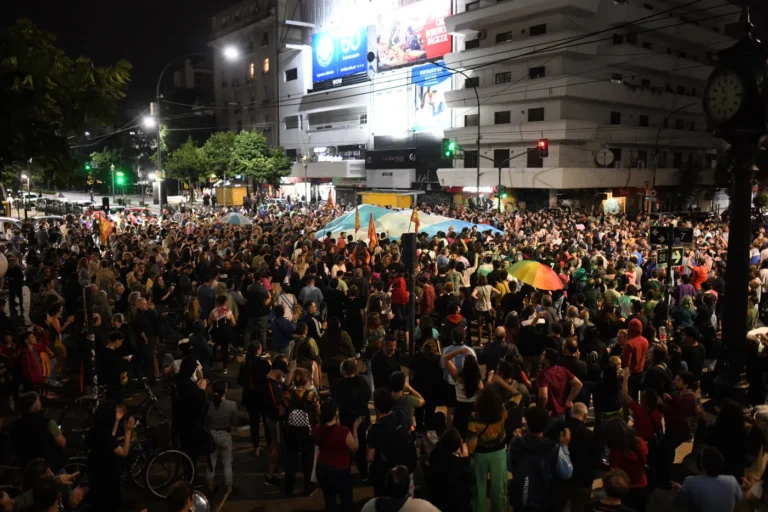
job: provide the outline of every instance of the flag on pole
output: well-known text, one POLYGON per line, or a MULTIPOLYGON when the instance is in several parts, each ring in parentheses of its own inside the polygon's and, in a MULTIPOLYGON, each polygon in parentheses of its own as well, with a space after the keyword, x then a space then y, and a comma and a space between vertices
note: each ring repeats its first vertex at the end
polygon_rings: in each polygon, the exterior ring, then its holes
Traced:
POLYGON ((418 207, 414 207, 412 213, 411 217, 410 222, 414 224, 415 228, 414 232, 417 233, 419 232, 420 222, 418 214, 418 207))
POLYGON ((369 243, 368 244, 370 250, 373 250, 378 244, 378 240, 375 226, 373 213, 371 212, 369 221, 368 232, 369 243))
POLYGON ((333 194, 333 189, 329 190, 329 191, 326 208, 328 211, 332 211, 334 209, 333 194))
POLYGON ((112 222, 107 219, 103 214, 100 219, 99 229, 100 233, 100 239, 103 247, 107 244, 109 234, 112 232, 113 227, 112 222))
POLYGON ((358 207, 356 204, 355 211, 355 226, 354 224, 355 232, 355 237, 361 226, 360 217, 358 209, 358 207))

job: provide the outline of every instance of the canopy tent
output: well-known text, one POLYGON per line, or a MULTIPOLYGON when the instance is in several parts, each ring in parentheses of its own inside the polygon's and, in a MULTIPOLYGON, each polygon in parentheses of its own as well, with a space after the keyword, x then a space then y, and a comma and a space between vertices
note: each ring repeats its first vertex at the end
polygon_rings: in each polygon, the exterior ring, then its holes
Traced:
MULTIPOLYGON (((415 226, 411 222, 412 210, 395 210, 369 205, 361 205, 358 207, 360 222, 360 227, 355 238, 364 240, 368 238, 368 226, 371 213, 373 214, 376 233, 389 232, 389 239, 399 239, 403 233, 414 232, 415 226)), ((441 231, 447 234, 451 230, 459 233, 465 228, 470 229, 475 225, 481 233, 490 230, 495 234, 504 232, 485 224, 475 224, 439 215, 427 214, 419 210, 418 215, 420 223, 419 232, 433 236, 441 231)), ((316 235, 318 239, 323 239, 329 230, 333 237, 338 237, 340 233, 344 232, 348 235, 355 235, 355 211, 354 209, 335 219, 319 230, 316 235)))

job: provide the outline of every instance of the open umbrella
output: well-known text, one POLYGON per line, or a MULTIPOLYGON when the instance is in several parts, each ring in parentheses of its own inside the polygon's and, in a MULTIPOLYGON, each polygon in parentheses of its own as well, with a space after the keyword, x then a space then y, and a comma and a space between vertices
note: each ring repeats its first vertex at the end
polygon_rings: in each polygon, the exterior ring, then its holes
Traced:
POLYGON ((253 225, 252 221, 245 216, 241 214, 236 212, 232 212, 222 217, 219 222, 228 224, 239 225, 253 225))
POLYGON ((558 290, 564 287, 561 278, 549 267, 536 261, 530 260, 525 260, 514 264, 507 271, 508 273, 522 282, 541 290, 558 290))

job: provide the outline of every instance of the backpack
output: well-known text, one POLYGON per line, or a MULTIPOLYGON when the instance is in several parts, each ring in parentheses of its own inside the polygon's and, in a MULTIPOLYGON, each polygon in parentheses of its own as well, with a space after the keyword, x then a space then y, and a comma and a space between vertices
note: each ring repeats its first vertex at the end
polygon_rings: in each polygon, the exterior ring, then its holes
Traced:
POLYGON ((387 437, 389 441, 388 445, 382 450, 376 450, 388 469, 399 465, 403 465, 408 469, 409 473, 413 473, 416 469, 417 463, 417 452, 415 443, 413 437, 410 433, 410 428, 401 423, 402 419, 401 413, 394 409, 392 414, 398 414, 398 421, 396 427, 387 437))
POLYGON ((599 355, 597 351, 594 350, 586 353, 584 360, 586 362, 588 375, 592 376, 590 375, 600 374, 600 370, 599 355))
POLYGON ((392 413, 396 416, 398 425, 405 426, 410 432, 412 424, 411 416, 406 406, 405 401, 406 403, 405 396, 399 400, 396 400, 392 408, 392 413))
POLYGON ((551 452, 541 455, 529 450, 525 450, 518 464, 512 480, 512 488, 510 494, 510 501, 514 508, 538 509, 547 510, 553 501, 551 489, 553 481, 551 459, 551 452))
POLYGON ((290 428, 301 430, 306 430, 307 435, 311 435, 311 430, 315 423, 315 413, 314 406, 306 398, 310 391, 305 391, 303 396, 299 397, 295 390, 289 390, 290 396, 290 402, 286 410, 286 425, 290 428))

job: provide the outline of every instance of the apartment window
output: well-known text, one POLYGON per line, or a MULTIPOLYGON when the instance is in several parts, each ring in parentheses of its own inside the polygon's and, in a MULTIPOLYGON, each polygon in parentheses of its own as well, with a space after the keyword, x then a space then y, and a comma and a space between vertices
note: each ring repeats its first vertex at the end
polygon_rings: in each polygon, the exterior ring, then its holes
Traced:
POLYGON ((675 122, 675 129, 678 130, 683 130, 684 128, 684 120, 680 119, 676 119, 675 122))
POLYGON ((644 3, 643 5, 645 9, 650 10, 654 10, 654 6, 653 5, 648 3, 644 3))
POLYGON ((502 111, 500 112, 494 112, 494 122, 496 125, 503 124, 511 124, 511 111, 502 111))
POLYGON ((366 124, 367 124, 367 113, 363 114, 361 114, 359 118, 360 122, 361 125, 366 124))
POLYGON ((544 108, 532 108, 528 110, 528 122, 537 122, 544 121, 544 108))
POLYGON ((499 73, 495 74, 495 84, 499 84, 508 83, 512 81, 511 78, 511 72, 502 72, 504 73, 499 73))
POLYGON ((691 96, 696 97, 698 97, 697 93, 697 89, 696 88, 692 88, 690 92, 691 96))
POLYGON ((653 46, 651 42, 645 41, 642 44, 642 48, 651 50, 653 46))
POLYGON ((504 166, 507 167, 509 166, 510 150, 508 149, 495 149, 494 152, 494 166, 497 168, 504 166))
POLYGON ((262 37, 261 44, 262 47, 267 47, 269 44, 269 33, 267 32, 265 32, 262 37))
POLYGON ((610 124, 613 125, 620 125, 621 123, 621 113, 619 112, 611 112, 610 115, 610 124))
POLYGON ((624 36, 621 34, 613 34, 613 45, 620 45, 624 43, 624 36))
POLYGON ((546 74, 545 66, 539 66, 537 67, 529 68, 529 78, 532 79, 545 78, 546 74))
POLYGON ((529 35, 532 36, 537 36, 546 34, 547 32, 546 24, 539 24, 541 25, 537 25, 530 27, 529 31, 529 35))
POLYGON ((530 168, 543 168, 543 159, 539 156, 539 152, 536 148, 532 148, 527 151, 527 159, 526 166, 530 168))
POLYGON ((237 131, 238 133, 242 131, 242 120, 238 120, 237 125, 237 131))
POLYGON ((292 160, 296 160, 298 155, 297 153, 297 149, 286 149, 285 154, 286 152, 286 157, 287 157, 292 160))
POLYGON ((711 61, 713 58, 713 54, 711 51, 707 51, 705 54, 705 58, 707 61, 711 61))
POLYGON ((270 68, 270 60, 269 58, 265 58, 263 61, 263 65, 262 70, 265 74, 269 72, 270 68))
POLYGON ((643 126, 645 127, 649 126, 649 117, 646 115, 640 115, 639 118, 639 126, 643 126))
POLYGON ((651 83, 650 79, 641 79, 640 84, 641 82, 641 88, 648 89, 652 88, 651 87, 651 83))
POLYGON ((507 42, 512 40, 512 33, 513 32, 510 31, 506 32, 500 33, 496 35, 496 43, 502 43, 507 42))
POLYGON ((629 44, 637 44, 638 39, 637 38, 637 34, 635 33, 630 33, 626 35, 626 39, 629 44))
POLYGON ((465 50, 469 50, 479 48, 480 44, 480 40, 478 39, 472 39, 474 40, 469 40, 465 41, 465 50))
POLYGON ((476 168, 478 163, 477 150, 473 151, 465 151, 464 154, 464 161, 463 159, 464 168, 476 168))
POLYGON ((295 129, 299 129, 300 122, 299 120, 299 116, 295 115, 293 116, 287 116, 285 119, 285 129, 288 130, 295 129))
POLYGON ((638 150, 637 153, 637 159, 636 157, 637 162, 641 162, 646 165, 647 165, 648 158, 647 151, 645 150, 638 150))
POLYGON ((685 93, 685 87, 683 86, 677 86, 676 91, 677 94, 680 95, 684 95, 685 93))
POLYGON ((623 75, 618 73, 612 73, 611 78, 612 83, 620 84, 623 83, 623 75))
POLYGON ((479 0, 478 1, 470 2, 465 4, 465 11, 468 12, 476 9, 480 7, 480 3, 479 0))
POLYGON ((465 79, 464 86, 465 89, 469 89, 477 87, 480 85, 478 76, 474 76, 476 77, 472 77, 465 79))
POLYGON ((609 150, 613 153, 614 157, 614 165, 619 164, 617 165, 621 165, 622 157, 622 149, 620 148, 609 148, 609 150))
POLYGON ((683 154, 680 152, 676 152, 674 153, 673 154, 673 168, 680 168, 682 165, 683 154))
POLYGON ((465 115, 464 118, 464 127, 478 126, 479 120, 479 115, 477 114, 471 114, 469 115, 465 115))
POLYGON ((293 68, 285 71, 285 82, 297 80, 298 73, 297 72, 297 68, 293 68))

